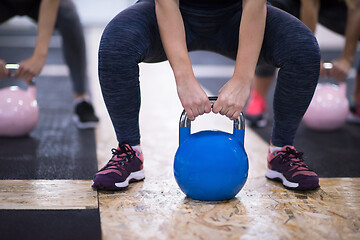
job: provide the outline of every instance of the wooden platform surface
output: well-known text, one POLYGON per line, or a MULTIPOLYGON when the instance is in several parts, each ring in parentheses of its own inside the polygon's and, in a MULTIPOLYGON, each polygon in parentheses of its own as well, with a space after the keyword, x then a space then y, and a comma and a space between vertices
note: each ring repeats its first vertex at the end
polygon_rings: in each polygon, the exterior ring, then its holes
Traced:
POLYGON ((98 208, 97 194, 90 188, 91 182, 90 180, 0 180, 0 209, 33 210, 58 210, 81 209, 94 209, 98 208))

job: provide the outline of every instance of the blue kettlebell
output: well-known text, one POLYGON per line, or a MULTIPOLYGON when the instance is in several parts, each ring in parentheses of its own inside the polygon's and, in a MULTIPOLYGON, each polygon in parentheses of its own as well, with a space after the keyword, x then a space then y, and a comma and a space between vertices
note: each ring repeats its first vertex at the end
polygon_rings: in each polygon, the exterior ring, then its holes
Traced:
MULTIPOLYGON (((244 147, 245 122, 242 113, 238 119, 234 120, 234 128, 232 134, 220 131, 211 131, 207 130, 191 134, 191 122, 187 117, 185 109, 180 117, 179 130, 179 146, 175 156, 174 165, 174 176, 181 190, 189 197, 193 199, 208 201, 219 201, 233 198, 243 188, 248 176, 248 159, 244 147)), ((210 97, 209 99, 212 104, 216 101, 217 97, 210 97)))

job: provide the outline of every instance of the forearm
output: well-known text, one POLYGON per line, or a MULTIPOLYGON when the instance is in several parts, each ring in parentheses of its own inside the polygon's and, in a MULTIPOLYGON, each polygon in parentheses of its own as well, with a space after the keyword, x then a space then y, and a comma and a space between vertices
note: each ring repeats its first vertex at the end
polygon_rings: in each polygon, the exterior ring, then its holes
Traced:
POLYGON ((315 33, 316 27, 318 21, 318 17, 320 6, 320 0, 301 0, 300 15, 300 20, 314 33, 315 33))
POLYGON ((235 66, 234 74, 233 78, 234 78, 249 84, 253 78, 253 77, 261 48, 263 40, 265 27, 266 17, 266 9, 267 9, 265 0, 243 0, 243 12, 240 25, 239 34, 239 39, 237 56, 235 66))
POLYGON ((347 60, 351 63, 353 62, 355 53, 356 51, 357 44, 360 37, 360 0, 354 0, 353 3, 354 3, 352 7, 348 6, 348 15, 346 28, 345 33, 345 37, 346 39, 342 57, 343 58, 347 60))
POLYGON ((38 30, 37 39, 34 51, 34 56, 45 57, 47 56, 49 46, 53 31, 56 20, 58 9, 59 4, 59 0, 42 0, 40 5, 38 21, 38 30))
POLYGON ((182 17, 179 8, 179 0, 155 0, 156 15, 158 24, 162 42, 165 52, 172 68, 177 82, 188 79, 189 80, 188 76, 194 76, 189 55, 187 49, 186 41, 185 30, 182 17))

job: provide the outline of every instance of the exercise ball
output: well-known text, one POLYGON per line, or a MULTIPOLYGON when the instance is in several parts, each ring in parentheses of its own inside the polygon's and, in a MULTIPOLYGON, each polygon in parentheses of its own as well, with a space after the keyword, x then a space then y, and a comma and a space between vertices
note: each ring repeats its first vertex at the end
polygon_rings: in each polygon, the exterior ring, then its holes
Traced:
MULTIPOLYGON (((180 117, 179 138, 179 147, 176 153, 174 161, 174 175, 177 183, 184 194, 193 199, 208 201, 218 201, 230 199, 236 196, 245 184, 248 176, 248 159, 244 147, 244 140, 245 122, 242 114, 238 119, 234 121, 234 128, 232 134, 219 131, 202 131, 192 134, 190 133, 191 123, 188 119, 185 110, 180 117)), ((213 103, 216 98, 209 98, 213 103)))

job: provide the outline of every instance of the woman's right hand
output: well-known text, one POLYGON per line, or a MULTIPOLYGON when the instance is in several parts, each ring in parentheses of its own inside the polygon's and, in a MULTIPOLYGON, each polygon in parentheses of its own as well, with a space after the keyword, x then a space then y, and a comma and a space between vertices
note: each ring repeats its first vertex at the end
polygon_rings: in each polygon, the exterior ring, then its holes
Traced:
POLYGON ((344 82, 347 77, 347 76, 349 73, 352 66, 352 63, 348 60, 344 58, 341 58, 337 60, 332 62, 333 66, 329 73, 330 76, 334 78, 339 82, 344 82))
POLYGON ((195 77, 191 77, 192 79, 181 80, 177 80, 177 90, 179 98, 183 107, 187 114, 189 120, 193 121, 196 117, 205 113, 211 113, 211 104, 208 97, 198 82, 195 77))

